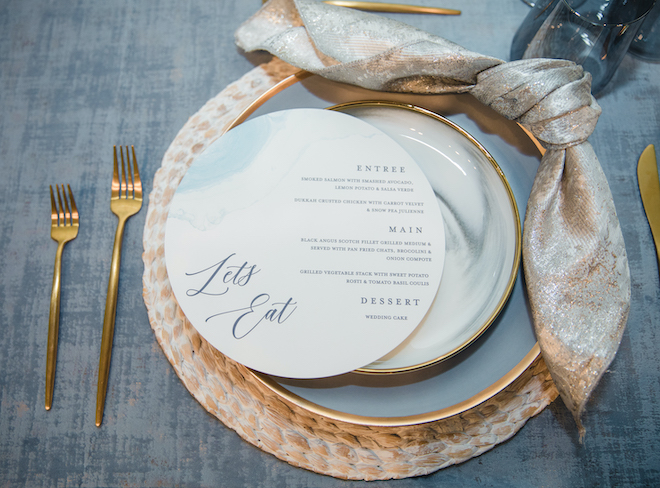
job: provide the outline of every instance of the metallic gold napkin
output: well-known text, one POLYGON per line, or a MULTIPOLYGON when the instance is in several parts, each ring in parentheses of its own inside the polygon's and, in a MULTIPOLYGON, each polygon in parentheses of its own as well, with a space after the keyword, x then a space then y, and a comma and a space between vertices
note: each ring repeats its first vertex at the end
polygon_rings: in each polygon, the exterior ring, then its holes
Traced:
POLYGON ((593 131, 601 110, 591 93, 591 76, 575 63, 562 60, 534 59, 508 63, 472 52, 446 40, 399 22, 364 12, 326 5, 315 0, 272 0, 236 30, 237 45, 246 51, 264 50, 295 66, 333 80, 380 91, 426 93, 447 93, 468 92, 509 119, 519 122, 531 132, 547 150, 542 159, 527 206, 524 229, 523 258, 526 283, 535 329, 544 359, 564 401, 573 414, 582 439, 584 432, 581 419, 588 398, 616 354, 626 323, 630 302, 630 277, 625 247, 609 187, 593 149, 586 140, 593 131))

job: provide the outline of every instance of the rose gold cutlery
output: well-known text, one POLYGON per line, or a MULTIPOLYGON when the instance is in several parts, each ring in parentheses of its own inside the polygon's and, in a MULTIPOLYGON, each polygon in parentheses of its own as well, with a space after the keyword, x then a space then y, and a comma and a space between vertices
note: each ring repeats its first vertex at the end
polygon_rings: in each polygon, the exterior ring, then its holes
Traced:
MULTIPOLYGON (((413 5, 366 1, 344 0, 323 0, 323 3, 343 7, 375 12, 402 13, 434 14, 439 15, 460 15, 462 11, 453 9, 430 7, 413 5)), ((262 0, 262 3, 266 3, 267 0, 262 0)))
POLYGON ((102 421, 106 396, 114 331, 122 244, 125 225, 128 218, 136 214, 142 206, 142 187, 134 149, 131 145, 132 159, 132 166, 128 146, 126 146, 126 165, 124 161, 124 152, 120 145, 119 150, 121 162, 121 180, 119 174, 117 152, 118 147, 114 146, 114 166, 112 182, 110 207, 112 212, 118 216, 107 294, 103 328, 98 378, 96 416, 96 425, 100 426, 102 421))
POLYGON ((58 342, 61 284, 61 264, 64 245, 76 237, 79 229, 79 214, 70 186, 68 185, 68 198, 63 184, 60 194, 60 187, 56 185, 57 201, 51 185, 50 188, 51 210, 51 238, 58 243, 55 259, 50 308, 47 349, 46 382, 45 395, 45 410, 50 410, 52 406, 58 342))
POLYGON ((413 13, 426 14, 449 15, 461 15, 461 10, 441 8, 401 4, 395 4, 379 2, 343 0, 324 0, 325 3, 338 6, 370 11, 394 13, 413 13))

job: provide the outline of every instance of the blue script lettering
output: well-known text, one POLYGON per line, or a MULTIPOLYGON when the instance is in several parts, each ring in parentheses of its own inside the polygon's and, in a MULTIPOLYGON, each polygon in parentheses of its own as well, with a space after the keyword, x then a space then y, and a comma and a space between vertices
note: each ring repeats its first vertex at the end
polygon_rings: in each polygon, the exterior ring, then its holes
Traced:
POLYGON ((233 336, 237 339, 242 339, 250 333, 264 320, 281 324, 286 321, 297 308, 297 304, 291 297, 285 302, 273 302, 270 306, 273 308, 268 309, 258 320, 254 321, 258 315, 249 318, 247 317, 255 313, 255 309, 267 304, 270 300, 270 295, 263 293, 254 298, 248 307, 218 313, 207 318, 207 322, 211 319, 218 316, 232 313, 243 312, 235 321, 232 328, 233 336))
MULTIPOLYGON (((206 322, 218 316, 236 313, 241 313, 233 323, 232 332, 235 339, 242 339, 252 332, 258 325, 264 321, 281 324, 286 321, 297 308, 297 304, 291 297, 285 302, 271 302, 270 294, 262 293, 252 299, 249 306, 217 313, 208 317, 206 322), (264 306, 270 307, 261 315, 264 306)), ((228 264, 230 260, 237 254, 233 253, 219 262, 199 271, 185 274, 187 276, 202 276, 205 281, 200 288, 189 288, 186 292, 187 296, 194 297, 199 295, 212 296, 221 296, 227 294, 230 289, 230 285, 245 287, 260 270, 256 265, 249 265, 246 260, 241 266, 228 264)))
POLYGON ((212 271, 210 276, 200 289, 196 289, 192 288, 187 290, 186 294, 192 297, 200 294, 214 296, 218 296, 223 295, 228 292, 230 286, 221 287, 213 291, 211 284, 219 281, 225 285, 229 283, 239 286, 245 286, 250 280, 252 276, 259 272, 255 265, 249 266, 247 261, 240 266, 225 266, 229 260, 236 254, 234 252, 218 263, 199 271, 191 273, 186 273, 187 276, 193 276, 212 271), (219 275, 222 270, 224 274, 219 275))

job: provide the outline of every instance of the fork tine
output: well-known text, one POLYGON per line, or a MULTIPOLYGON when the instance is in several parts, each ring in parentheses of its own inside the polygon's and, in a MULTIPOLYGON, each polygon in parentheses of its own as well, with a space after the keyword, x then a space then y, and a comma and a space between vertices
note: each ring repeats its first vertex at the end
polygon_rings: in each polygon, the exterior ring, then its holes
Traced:
POLYGON ((64 208, 61 197, 60 190, 58 185, 56 185, 58 201, 59 203, 58 217, 59 221, 59 225, 61 226, 66 224, 64 209, 64 208))
MULTIPOLYGON (((120 194, 120 198, 127 198, 127 187, 126 174, 123 149, 120 145, 121 167, 121 181, 120 194)), ((128 158, 128 153, 127 156, 128 158)))
POLYGON ((58 222, 58 212, 55 201, 52 185, 50 185, 50 189, 51 209, 51 225, 57 226, 58 222))
MULTIPOLYGON (((135 154, 134 146, 131 146, 133 159, 133 180, 134 184, 135 198, 142 198, 142 186, 135 154)), ((128 147, 127 150, 128 152, 128 147)))
POLYGON ((62 193, 64 205, 64 226, 70 226, 71 224, 71 212, 69 206, 65 189, 63 183, 62 186, 62 193))
MULTIPOLYGON (((127 180, 127 198, 133 198, 134 186, 134 181, 133 172, 131 169, 131 159, 129 153, 129 148, 130 147, 126 146, 126 158, 127 180)), ((135 159, 133 157, 133 163, 135 163, 135 159)))
POLYGON ((118 173, 118 168, 117 147, 113 145, 114 155, 114 165, 112 181, 111 190, 111 198, 118 198, 120 194, 120 185, 118 173))
POLYGON ((79 223, 79 215, 77 207, 74 198, 73 194, 71 190, 70 185, 67 184, 67 185, 71 207, 71 216, 72 224, 74 225, 78 225, 79 223))

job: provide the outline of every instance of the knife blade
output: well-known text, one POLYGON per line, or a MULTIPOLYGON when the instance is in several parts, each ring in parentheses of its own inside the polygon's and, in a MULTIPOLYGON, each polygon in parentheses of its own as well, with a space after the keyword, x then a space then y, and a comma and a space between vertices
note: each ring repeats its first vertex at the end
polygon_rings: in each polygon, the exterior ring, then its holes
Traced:
POLYGON ((654 145, 650 144, 645 149, 639 158, 637 170, 639 188, 643 204, 651 230, 655 245, 659 268, 660 268, 660 181, 658 173, 656 155, 654 145))

